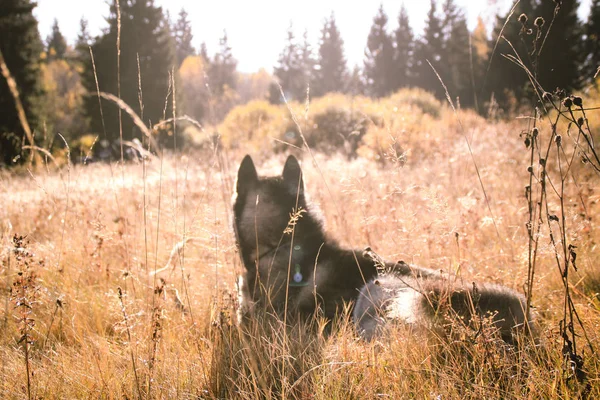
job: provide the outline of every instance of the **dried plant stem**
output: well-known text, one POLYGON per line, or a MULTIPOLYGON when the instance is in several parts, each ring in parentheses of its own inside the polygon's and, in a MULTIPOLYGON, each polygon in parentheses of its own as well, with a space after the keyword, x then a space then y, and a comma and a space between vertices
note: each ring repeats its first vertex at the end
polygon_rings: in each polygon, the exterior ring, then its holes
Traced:
POLYGON ((130 352, 130 356, 132 364, 138 396, 142 399, 142 394, 140 386, 134 353, 132 347, 132 339, 126 308, 124 303, 122 290, 119 286, 117 289, 119 298, 121 305, 121 310, 123 315, 124 321, 125 326, 128 339, 129 348, 130 352))
POLYGON ((28 122, 26 116, 20 97, 16 83, 7 66, 1 51, 0 52, 0 71, 7 82, 9 89, 14 100, 19 121, 31 146, 31 155, 30 162, 36 161, 36 164, 41 165, 41 158, 38 153, 32 150, 37 148, 35 145, 34 137, 28 122))

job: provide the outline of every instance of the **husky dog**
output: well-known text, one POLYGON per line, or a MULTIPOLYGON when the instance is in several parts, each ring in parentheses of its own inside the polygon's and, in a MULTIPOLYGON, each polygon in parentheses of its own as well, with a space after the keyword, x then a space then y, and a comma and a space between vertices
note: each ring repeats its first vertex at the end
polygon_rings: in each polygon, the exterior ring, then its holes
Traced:
POLYGON ((246 155, 239 167, 233 202, 233 223, 239 250, 245 269, 239 285, 241 318, 248 317, 257 308, 276 315, 309 317, 318 310, 325 318, 332 319, 348 305, 354 305, 353 316, 359 332, 367 339, 379 333, 387 320, 398 320, 413 324, 422 318, 431 318, 446 300, 458 315, 469 321, 477 313, 493 313, 494 322, 504 337, 509 338, 512 328, 527 321, 524 298, 509 289, 496 286, 486 286, 479 289, 455 287, 448 289, 447 280, 442 277, 440 272, 411 266, 401 261, 394 263, 382 261, 369 249, 362 251, 341 248, 335 241, 327 236, 305 193, 302 171, 296 157, 289 156, 279 177, 259 177, 251 157, 246 155))
POLYGON ((533 328, 531 314, 526 312, 526 300, 524 296, 502 286, 490 284, 479 285, 475 284, 471 287, 454 284, 448 280, 436 279, 416 279, 409 277, 400 277, 393 274, 385 274, 367 283, 361 290, 353 311, 353 318, 361 335, 368 340, 382 333, 390 321, 396 321, 413 325, 427 323, 435 320, 435 316, 448 313, 461 319, 464 324, 469 325, 475 317, 489 317, 506 343, 513 343, 513 334, 520 330, 531 335, 533 328))

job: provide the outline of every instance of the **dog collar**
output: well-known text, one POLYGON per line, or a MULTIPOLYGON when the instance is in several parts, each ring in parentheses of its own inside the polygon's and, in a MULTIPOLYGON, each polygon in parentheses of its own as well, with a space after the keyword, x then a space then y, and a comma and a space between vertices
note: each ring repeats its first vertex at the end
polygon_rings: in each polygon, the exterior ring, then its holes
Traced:
POLYGON ((294 273, 289 283, 289 287, 303 287, 308 285, 308 281, 305 281, 302 272, 302 265, 303 253, 301 245, 294 245, 292 251, 292 263, 294 266, 294 273))

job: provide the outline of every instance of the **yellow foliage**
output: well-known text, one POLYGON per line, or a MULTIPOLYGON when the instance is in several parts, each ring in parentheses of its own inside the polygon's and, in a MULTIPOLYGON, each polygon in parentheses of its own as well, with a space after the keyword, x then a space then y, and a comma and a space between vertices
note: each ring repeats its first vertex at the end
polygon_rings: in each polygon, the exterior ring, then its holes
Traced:
MULTIPOLYGON (((408 151, 425 154, 429 145, 436 147, 443 144, 442 128, 439 119, 446 111, 446 107, 431 94, 420 89, 403 89, 386 98, 377 99, 361 96, 350 96, 338 93, 332 93, 313 100, 308 104, 296 102, 275 106, 263 101, 253 101, 243 106, 239 106, 233 109, 218 128, 226 147, 250 146, 256 149, 266 148, 280 150, 288 150, 290 144, 299 148, 304 147, 303 135, 306 142, 313 149, 326 152, 342 150, 347 156, 360 155, 367 158, 382 161, 386 158, 398 157, 408 151)), ((471 117, 476 114, 464 114, 471 117)), ((451 122, 445 121, 446 126, 451 122)))
POLYGON ((420 88, 413 88, 409 89, 402 89, 387 98, 382 100, 383 103, 387 103, 394 107, 405 105, 413 105, 419 107, 423 113, 429 114, 433 117, 438 117, 442 110, 442 103, 432 94, 420 88))
POLYGON ((261 99, 266 99, 268 95, 269 86, 273 80, 273 77, 266 70, 261 68, 258 72, 247 74, 240 73, 238 76, 237 89, 241 102, 246 103, 252 100, 261 99))
POLYGON ((256 100, 247 104, 235 107, 228 114, 223 122, 219 125, 218 130, 222 137, 223 143, 227 147, 233 148, 250 143, 257 149, 268 145, 269 141, 280 136, 288 121, 284 109, 279 106, 272 105, 265 101, 261 100, 256 100))
POLYGON ((202 120, 206 111, 209 107, 209 101, 210 95, 206 85, 206 76, 207 72, 202 57, 198 56, 187 56, 184 60, 179 70, 180 87, 179 91, 182 96, 182 105, 183 113, 197 120, 202 120))
POLYGON ((84 117, 82 113, 84 89, 81 83, 80 75, 75 66, 62 59, 57 59, 41 65, 42 83, 46 96, 45 112, 47 116, 46 125, 52 137, 56 134, 59 133, 68 140, 77 137, 82 133, 86 126, 84 117))

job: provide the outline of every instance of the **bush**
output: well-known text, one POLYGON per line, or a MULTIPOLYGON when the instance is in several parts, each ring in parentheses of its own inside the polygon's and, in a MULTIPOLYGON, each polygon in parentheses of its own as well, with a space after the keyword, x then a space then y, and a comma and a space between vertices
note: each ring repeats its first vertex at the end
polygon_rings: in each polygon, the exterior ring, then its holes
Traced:
MULTIPOLYGON (((299 122, 309 148, 324 152, 341 151, 349 157, 355 157, 360 143, 370 126, 380 124, 382 119, 373 113, 367 106, 370 100, 359 102, 347 96, 336 94, 331 94, 311 102, 308 112, 299 122)), ((292 120, 287 126, 281 140, 301 148, 304 144, 300 135, 300 128, 292 120)), ((284 146, 278 146, 280 150, 284 146)))
POLYGON ((71 141, 70 146, 71 159, 75 162, 79 162, 85 160, 87 156, 92 156, 92 152, 98 140, 98 136, 93 134, 85 134, 71 141))
POLYGON ((272 105, 265 101, 261 100, 257 100, 236 107, 228 114, 223 122, 219 125, 217 129, 221 136, 224 146, 231 148, 236 148, 240 145, 245 145, 250 144, 257 148, 264 147, 264 140, 271 137, 276 138, 280 138, 288 123, 288 119, 283 108, 278 106, 272 105))
POLYGON ((419 88, 412 88, 410 89, 402 89, 392 95, 383 101, 385 101, 395 106, 410 105, 418 107, 422 112, 435 118, 439 118, 442 108, 442 103, 431 93, 419 88))

